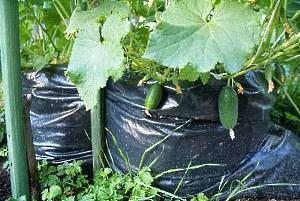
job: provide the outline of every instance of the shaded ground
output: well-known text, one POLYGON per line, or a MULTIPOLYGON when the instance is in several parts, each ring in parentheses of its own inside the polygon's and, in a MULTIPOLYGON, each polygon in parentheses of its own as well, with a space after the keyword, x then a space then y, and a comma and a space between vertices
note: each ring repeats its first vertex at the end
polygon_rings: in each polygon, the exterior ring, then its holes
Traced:
POLYGON ((9 175, 7 171, 2 169, 2 165, 5 161, 4 159, 0 157, 0 201, 4 201, 10 197, 10 186, 9 175))

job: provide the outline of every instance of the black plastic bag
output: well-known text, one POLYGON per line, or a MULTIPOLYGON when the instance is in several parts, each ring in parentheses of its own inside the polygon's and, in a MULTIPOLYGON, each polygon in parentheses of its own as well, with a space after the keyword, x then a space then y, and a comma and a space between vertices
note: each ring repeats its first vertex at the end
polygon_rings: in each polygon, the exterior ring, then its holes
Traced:
POLYGON ((52 163, 59 163, 77 160, 81 160, 91 162, 91 142, 89 138, 90 130, 90 117, 89 112, 86 112, 85 107, 79 96, 76 87, 64 76, 67 66, 65 65, 50 65, 40 71, 25 73, 23 77, 23 93, 31 96, 30 116, 36 154, 38 159, 45 159, 52 163))
MULTIPOLYGON (((246 174, 251 173, 250 178, 245 181, 245 186, 250 187, 266 185, 268 186, 258 188, 251 191, 246 191, 240 194, 239 197, 250 197, 271 198, 275 198, 288 200, 293 199, 299 199, 300 197, 300 138, 291 132, 277 125, 273 125, 269 132, 269 134, 264 140, 260 146, 260 149, 248 159, 242 163, 238 169, 234 170, 231 175, 228 175, 228 180, 232 181, 241 180, 247 176, 246 174), (297 184, 295 185, 287 185, 289 184, 297 184), (268 185, 269 184, 276 184, 274 185, 268 185)), ((217 189, 216 185, 213 189, 217 189)), ((226 192, 223 196, 227 196, 226 192)))
MULTIPOLYGON (((191 161, 193 166, 204 164, 220 164, 225 166, 210 166, 194 170, 189 170, 183 180, 182 185, 177 193, 184 196, 194 195, 202 191, 211 195, 217 193, 219 183, 224 175, 230 180, 241 179, 258 166, 253 175, 257 175, 262 168, 267 172, 252 180, 253 184, 284 182, 298 183, 292 175, 300 173, 297 168, 293 168, 285 175, 281 170, 277 175, 276 171, 280 164, 284 165, 291 162, 299 163, 300 157, 299 139, 290 134, 286 137, 282 130, 273 133, 280 135, 279 139, 274 137, 269 131, 272 126, 269 114, 271 108, 274 103, 275 97, 267 93, 267 88, 263 73, 252 71, 239 80, 244 89, 244 95, 239 95, 239 122, 235 129, 236 140, 232 141, 227 130, 219 123, 217 106, 218 96, 222 88, 226 83, 222 81, 212 80, 205 86, 185 86, 184 93, 178 96, 174 87, 170 86, 164 87, 164 100, 158 109, 150 111, 153 118, 147 117, 144 113, 144 102, 147 91, 152 83, 142 87, 135 87, 139 79, 128 76, 116 83, 110 82, 106 90, 106 120, 109 131, 107 135, 107 145, 109 153, 112 158, 111 164, 117 171, 128 172, 128 166, 118 152, 122 149, 130 164, 130 169, 135 172, 138 170, 142 156, 145 150, 166 137, 170 137, 145 155, 144 165, 149 165, 159 157, 155 164, 151 167, 154 175, 172 169, 187 168, 191 161), (112 134, 116 139, 118 144, 113 143, 112 134), (286 157, 278 159, 277 155, 285 155, 286 157), (294 145, 290 143, 291 139, 295 139, 294 145), (291 153, 290 162, 287 157, 291 153), (277 145, 278 140, 283 142, 277 145)), ((159 177, 156 181, 157 186, 170 192, 174 192, 181 180, 185 172, 181 171, 159 177)), ((281 195, 278 190, 266 191, 251 191, 250 196, 259 196, 264 197, 268 196, 288 198, 289 196, 300 197, 300 187, 296 190, 290 187, 285 187, 281 195)))
MULTIPOLYGON (((106 116, 108 129, 117 139, 118 146, 113 143, 110 132, 107 136, 107 146, 111 159, 111 164, 116 170, 127 172, 128 168, 119 154, 119 148, 123 150, 130 163, 130 169, 137 171, 141 157, 145 149, 169 135, 170 137, 145 156, 145 165, 149 165, 159 155, 158 161, 151 167, 154 175, 169 169, 186 168, 192 159, 192 166, 207 163, 217 163, 227 165, 220 167, 206 167, 188 172, 178 193, 185 196, 195 194, 201 191, 211 195, 217 192, 220 180, 224 174, 229 181, 240 180, 252 171, 252 175, 245 185, 254 186, 269 183, 299 183, 300 149, 300 139, 288 131, 274 125, 270 122, 269 113, 275 97, 267 94, 264 75, 259 73, 248 73, 240 82, 245 90, 245 94, 240 97, 239 116, 239 123, 235 129, 236 138, 233 142, 229 136, 228 131, 220 125, 217 113, 217 97, 224 83, 213 79, 207 86, 186 86, 183 95, 177 95, 174 88, 170 86, 165 86, 165 97, 159 109, 151 111, 153 118, 146 117, 143 106, 147 91, 152 83, 144 87, 135 87, 139 79, 127 77, 115 83, 109 82, 106 92, 106 116), (172 131, 180 126, 176 132, 172 131)), ((26 73, 23 82, 23 92, 32 96, 30 114, 35 147, 39 159, 46 159, 53 163, 60 163, 73 160, 84 160, 86 165, 91 169, 91 143, 89 138, 90 128, 90 116, 79 97, 76 88, 64 75, 67 66, 61 65, 55 65, 38 72, 26 73)), ((294 198, 300 198, 300 186, 269 186, 240 194, 240 196, 281 198, 285 199, 294 198)), ((156 185, 173 193, 185 172, 177 172, 163 176, 156 181, 156 185)))

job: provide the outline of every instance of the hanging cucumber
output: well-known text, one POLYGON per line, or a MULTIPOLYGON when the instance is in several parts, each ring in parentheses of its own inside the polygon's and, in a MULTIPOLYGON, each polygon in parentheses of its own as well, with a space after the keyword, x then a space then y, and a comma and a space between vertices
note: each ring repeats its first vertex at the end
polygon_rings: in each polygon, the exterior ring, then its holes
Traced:
POLYGON ((265 68, 265 77, 268 82, 268 93, 269 93, 273 92, 274 88, 274 84, 272 79, 273 75, 273 66, 271 65, 267 65, 265 68))
POLYGON ((235 91, 232 87, 228 86, 225 86, 222 90, 219 96, 218 107, 219 113, 219 117, 222 124, 225 128, 230 129, 230 136, 233 141, 235 137, 233 129, 235 126, 237 122, 238 116, 238 97, 235 91))
POLYGON ((163 90, 162 86, 158 83, 157 83, 153 85, 149 90, 145 100, 145 109, 146 107, 145 113, 149 116, 151 117, 149 110, 154 109, 156 109, 160 103, 162 99, 163 94, 163 90))

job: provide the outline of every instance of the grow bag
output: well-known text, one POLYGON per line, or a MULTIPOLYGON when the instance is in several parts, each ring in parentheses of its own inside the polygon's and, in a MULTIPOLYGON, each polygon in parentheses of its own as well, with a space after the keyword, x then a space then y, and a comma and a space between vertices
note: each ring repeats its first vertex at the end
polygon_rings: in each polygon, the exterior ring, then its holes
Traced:
MULTIPOLYGON (((270 123, 268 112, 274 101, 274 97, 266 94, 264 76, 258 73, 249 73, 240 81, 245 89, 244 95, 240 96, 239 117, 239 124, 235 129, 237 138, 232 142, 228 133, 220 124, 218 119, 216 99, 224 83, 214 80, 205 86, 186 86, 183 94, 177 95, 174 88, 170 86, 164 88, 164 99, 159 109, 151 111, 153 118, 146 117, 143 111, 144 100, 148 89, 154 83, 150 83, 144 87, 135 87, 139 79, 127 77, 115 83, 109 82, 106 92, 106 110, 107 126, 109 130, 117 139, 117 147, 112 140, 111 133, 107 134, 107 145, 111 160, 112 167, 117 171, 127 172, 128 168, 118 152, 121 148, 129 160, 131 170, 137 171, 141 156, 145 149, 169 135, 171 136, 146 155, 144 165, 148 165, 159 155, 159 159, 152 167, 154 175, 169 169, 180 168, 186 168, 192 159, 192 166, 207 163, 216 163, 226 165, 221 167, 206 167, 188 172, 178 193, 185 196, 195 194, 201 191, 210 194, 216 193, 222 176, 226 175, 226 180, 240 180, 252 171, 252 177, 245 183, 249 186, 280 182, 289 183, 299 183, 300 178, 300 139, 290 132, 270 123)), ((33 136, 38 159, 46 159, 53 163, 59 163, 75 160, 82 160, 91 168, 91 143, 89 139, 90 127, 90 115, 86 111, 74 85, 63 75, 67 66, 51 66, 38 72, 25 73, 23 81, 23 93, 31 95, 31 103, 30 114, 33 136)), ((287 199, 300 197, 300 186, 269 187, 271 186, 243 193, 239 196, 280 198, 287 199)), ((160 177, 156 184, 160 187, 173 192, 185 172, 178 172, 160 177)))
POLYGON ((23 77, 23 91, 24 95, 30 95, 31 97, 30 115, 33 138, 33 141, 35 146, 37 158, 47 160, 52 163, 61 163, 76 160, 82 160, 88 163, 91 161, 91 143, 88 135, 90 132, 90 117, 89 113, 85 111, 84 105, 80 98, 76 88, 64 75, 67 66, 63 65, 50 65, 38 72, 33 72, 25 73, 23 77))
MULTIPOLYGON (((235 130, 236 139, 232 141, 227 130, 220 123, 218 117, 218 96, 225 83, 217 80, 212 80, 206 85, 190 86, 186 83, 183 94, 178 95, 172 86, 164 86, 164 97, 159 109, 151 110, 152 118, 147 117, 144 113, 144 103, 147 92, 153 82, 143 87, 136 87, 138 79, 128 76, 116 82, 109 82, 106 92, 106 118, 108 130, 107 139, 107 145, 111 161, 111 165, 116 171, 125 172, 129 169, 135 172, 138 170, 142 156, 146 149, 168 136, 169 137, 150 151, 145 156, 143 165, 148 165, 155 161, 151 168, 154 176, 168 170, 188 167, 191 161, 192 166, 206 164, 219 164, 223 166, 209 166, 188 171, 184 177, 185 171, 171 173, 163 175, 156 180, 156 185, 161 188, 170 192, 174 192, 183 177, 183 182, 177 193, 183 196, 193 195, 202 192, 213 194, 217 192, 219 183, 223 175, 229 180, 240 179, 258 166, 254 174, 253 184, 261 184, 267 182, 286 182, 299 183, 299 170, 295 166, 289 171, 283 171, 281 164, 287 165, 294 162, 299 165, 300 155, 299 139, 281 130, 274 131, 271 135, 272 125, 269 114, 275 98, 267 93, 267 88, 263 73, 257 72, 251 72, 238 80, 244 88, 244 94, 239 96, 239 120, 235 130), (122 150, 127 158, 128 165, 118 151, 122 150), (276 138, 273 133, 280 135, 276 138), (117 143, 115 143, 112 136, 116 139, 117 143)), ((276 190, 252 191, 249 196, 274 197, 300 196, 300 187, 296 190, 290 187, 285 187, 283 191, 276 190)))

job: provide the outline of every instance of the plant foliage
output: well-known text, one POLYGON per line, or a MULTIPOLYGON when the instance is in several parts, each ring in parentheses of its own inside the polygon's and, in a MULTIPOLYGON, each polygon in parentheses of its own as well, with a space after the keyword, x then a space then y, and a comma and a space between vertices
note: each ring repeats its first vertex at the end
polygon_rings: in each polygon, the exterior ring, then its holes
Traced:
MULTIPOLYGON (((91 109, 97 102, 97 93, 100 87, 104 87, 109 77, 112 77, 116 79, 120 78, 124 69, 124 52, 120 41, 127 35, 130 30, 130 24, 128 20, 129 10, 125 4, 119 4, 116 6, 111 1, 107 3, 103 7, 95 8, 95 10, 87 11, 85 15, 80 14, 75 16, 68 29, 68 31, 80 30, 75 41, 68 71, 68 75, 72 82, 76 84, 79 92, 88 109, 91 109), (90 52, 88 58, 83 52, 90 52), (83 26, 79 25, 84 22, 88 22, 83 26), (100 29, 101 34, 99 34, 99 27, 100 29), (97 19, 100 23, 96 23, 97 19), (84 19, 80 18, 83 16, 84 19)), ((72 34, 72 32, 68 32, 68 34, 72 34)))
POLYGON ((162 196, 167 198, 169 197, 168 193, 164 194, 166 192, 152 186, 154 179, 152 176, 149 168, 145 167, 138 171, 138 173, 134 175, 114 172, 109 168, 102 169, 97 172, 93 182, 90 182, 87 177, 82 171, 81 166, 81 162, 77 161, 56 166, 49 165, 45 160, 39 164, 40 182, 42 189, 42 199, 48 201, 73 201, 77 200, 82 201, 102 201, 106 200, 109 201, 128 200, 132 201, 147 200, 161 200, 162 196))
MULTIPOLYGON (((300 61, 300 42, 299 23, 300 10, 298 1, 274 0, 255 1, 247 0, 238 1, 232 0, 199 0, 195 1, 183 0, 161 1, 155 0, 151 1, 135 0, 119 1, 105 0, 97 7, 87 11, 76 9, 72 16, 71 20, 66 32, 68 37, 76 37, 73 49, 68 72, 70 80, 77 85, 79 92, 88 110, 96 106, 98 90, 106 86, 107 81, 111 78, 115 80, 120 79, 125 71, 143 77, 138 86, 152 78, 161 84, 172 82, 176 87, 177 93, 182 93, 181 83, 186 81, 206 84, 211 78, 227 80, 228 86, 233 87, 238 86, 238 90, 242 92, 243 86, 235 82, 236 78, 254 70, 265 70, 266 78, 268 82, 268 94, 274 91, 273 72, 279 69, 273 68, 274 64, 280 64, 289 67, 300 61), (83 52, 91 52, 87 56, 83 52)), ((293 106, 297 108, 290 97, 289 100, 293 106)))
POLYGON ((204 85, 212 77, 220 79, 234 79, 252 70, 264 69, 266 65, 274 63, 289 63, 291 58, 298 59, 299 52, 298 43, 300 36, 297 27, 297 22, 299 15, 297 8, 298 3, 283 0, 277 1, 270 0, 258 1, 227 1, 223 0, 215 1, 206 0, 202 1, 175 0, 171 1, 142 1, 138 0, 118 1, 105 0, 97 7, 87 11, 76 9, 72 16, 67 32, 68 37, 75 37, 75 44, 73 50, 68 74, 71 80, 78 86, 79 92, 88 109, 92 108, 96 103, 97 89, 105 87, 108 78, 119 79, 125 71, 144 77, 140 84, 152 78, 162 83, 171 82, 176 86, 177 90, 181 93, 180 82, 185 81, 195 82, 200 79, 204 85), (89 55, 83 54, 90 51, 89 55))
POLYGON ((72 12, 71 3, 73 1, 67 0, 46 0, 42 1, 36 0, 23 0, 19 2, 20 29, 21 55, 21 62, 23 70, 32 69, 38 70, 43 68, 46 64, 53 63, 67 63, 72 47, 72 41, 68 41, 64 36, 64 32, 66 28, 69 19, 72 12))
POLYGON ((159 23, 151 34, 149 43, 145 53, 145 57, 154 61, 162 65, 174 68, 183 68, 189 64, 195 68, 197 72, 208 72, 213 69, 217 63, 223 63, 226 71, 232 73, 237 72, 242 69, 248 55, 256 43, 260 34, 259 23, 259 17, 255 11, 245 4, 232 1, 222 1, 214 7, 210 0, 194 1, 184 0, 173 4, 158 18, 159 23))

